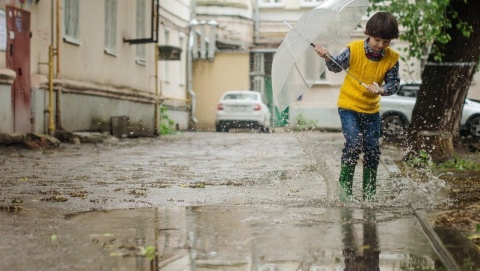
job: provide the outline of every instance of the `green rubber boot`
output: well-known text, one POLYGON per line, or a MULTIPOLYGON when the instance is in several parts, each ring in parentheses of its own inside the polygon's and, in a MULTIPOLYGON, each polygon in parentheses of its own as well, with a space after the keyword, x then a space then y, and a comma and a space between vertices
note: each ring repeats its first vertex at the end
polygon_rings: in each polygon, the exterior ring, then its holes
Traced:
POLYGON ((352 191, 353 179, 355 168, 355 166, 348 165, 344 164, 341 165, 341 170, 339 179, 339 183, 342 189, 340 193, 340 200, 343 202, 350 200, 352 197, 352 191))
POLYGON ((366 168, 366 166, 363 170, 363 200, 366 201, 371 201, 375 199, 376 189, 376 183, 377 171, 376 169, 366 168))

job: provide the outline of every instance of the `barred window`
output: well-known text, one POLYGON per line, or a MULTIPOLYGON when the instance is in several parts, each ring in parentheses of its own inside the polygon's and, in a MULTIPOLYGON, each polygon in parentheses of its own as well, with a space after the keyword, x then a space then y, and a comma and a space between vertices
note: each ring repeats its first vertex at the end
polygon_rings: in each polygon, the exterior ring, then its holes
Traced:
POLYGON ((264 92, 264 77, 262 76, 255 76, 253 80, 253 90, 254 90, 263 94, 264 92))
POLYGON ((254 59, 253 72, 256 74, 264 74, 264 57, 263 53, 255 53, 254 55, 254 59))

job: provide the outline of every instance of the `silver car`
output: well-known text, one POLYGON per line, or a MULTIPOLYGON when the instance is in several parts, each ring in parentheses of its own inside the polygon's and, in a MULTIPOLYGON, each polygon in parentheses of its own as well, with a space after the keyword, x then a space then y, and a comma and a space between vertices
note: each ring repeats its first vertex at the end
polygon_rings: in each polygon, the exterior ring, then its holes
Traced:
POLYGON ((227 132, 232 128, 246 128, 257 129, 263 132, 270 132, 270 112, 266 104, 262 100, 261 93, 254 91, 247 90, 243 91, 229 91, 224 93, 217 106, 215 126, 218 133, 223 131, 227 132))
MULTIPOLYGON (((395 136, 405 134, 406 129, 411 120, 412 113, 416 100, 417 93, 420 87, 420 83, 414 83, 412 84, 402 84, 397 94, 389 96, 382 97, 380 104, 380 113, 382 117, 382 134, 388 136, 395 136)), ((480 103, 467 99, 466 99, 464 104, 460 126, 461 133, 464 135, 470 135, 476 138, 480 137, 480 103)))

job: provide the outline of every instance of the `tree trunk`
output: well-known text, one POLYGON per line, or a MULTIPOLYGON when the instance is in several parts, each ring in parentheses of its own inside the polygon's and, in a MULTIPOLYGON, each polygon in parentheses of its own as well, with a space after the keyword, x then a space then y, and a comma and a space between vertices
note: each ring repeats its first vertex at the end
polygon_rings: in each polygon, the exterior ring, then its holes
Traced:
POLYGON ((427 63, 422 73, 422 85, 419 91, 416 103, 412 113, 412 119, 407 131, 406 144, 410 148, 407 156, 418 154, 420 150, 427 151, 435 162, 441 162, 452 158, 454 154, 454 142, 460 139, 459 131, 462 109, 479 59, 480 51, 480 0, 470 0, 466 3, 462 0, 452 0, 447 11, 447 16, 452 22, 452 28, 445 29, 452 38, 446 45, 434 40, 432 51, 436 48, 443 53, 442 62, 435 60, 432 52, 429 56, 427 63), (469 37, 465 37, 456 26, 459 20, 454 18, 454 11, 460 20, 472 26, 473 30, 469 37))

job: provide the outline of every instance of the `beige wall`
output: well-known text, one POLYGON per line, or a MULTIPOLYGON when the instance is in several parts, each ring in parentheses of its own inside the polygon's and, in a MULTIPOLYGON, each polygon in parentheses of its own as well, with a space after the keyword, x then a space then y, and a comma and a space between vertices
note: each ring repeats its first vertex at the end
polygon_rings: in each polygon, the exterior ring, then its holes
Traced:
MULTIPOLYGON (((17 6, 30 12, 32 37, 31 42, 31 74, 48 74, 48 49, 53 37, 54 47, 57 47, 56 25, 52 30, 52 18, 56 21, 56 17, 52 15, 52 2, 59 3, 60 19, 60 42, 58 46, 59 70, 59 77, 79 81, 86 81, 101 84, 125 87, 152 93, 154 92, 154 53, 155 43, 147 44, 145 65, 136 64, 136 46, 123 42, 124 38, 136 38, 135 27, 135 15, 136 1, 118 1, 117 26, 117 54, 113 56, 104 52, 104 27, 105 19, 104 1, 92 0, 85 0, 79 1, 80 5, 80 33, 79 44, 69 43, 63 40, 63 9, 64 1, 51 0, 17 6)), ((146 35, 150 36, 150 1, 146 3, 146 35)), ((5 51, 0 51, 0 66, 5 67, 5 51)), ((0 8, 5 9, 6 3, 15 5, 15 1, 0 1, 0 8)))
POLYGON ((250 86, 249 79, 249 52, 220 52, 215 55, 214 61, 205 61, 203 60, 195 61, 193 65, 193 90, 196 94, 197 99, 196 108, 196 117, 199 123, 193 128, 204 130, 214 130, 215 114, 217 104, 221 96, 225 91, 234 90, 248 90, 250 86))

